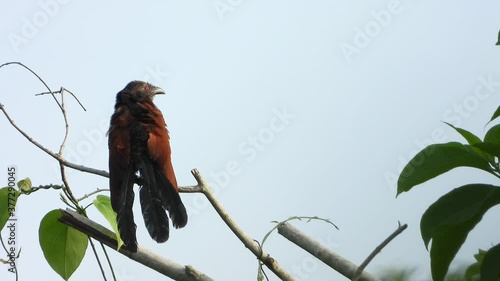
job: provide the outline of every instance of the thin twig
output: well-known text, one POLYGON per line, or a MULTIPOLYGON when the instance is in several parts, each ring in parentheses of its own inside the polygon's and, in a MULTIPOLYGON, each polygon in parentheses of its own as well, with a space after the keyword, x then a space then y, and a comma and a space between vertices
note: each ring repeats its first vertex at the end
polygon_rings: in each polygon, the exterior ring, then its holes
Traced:
POLYGON ((107 279, 102 265, 99 257, 91 238, 89 236, 88 239, 91 245, 94 256, 95 256, 99 267, 104 280, 105 281, 107 281, 107 279))
MULTIPOLYGON (((20 249, 17 256, 13 258, 14 260, 14 264, 13 269, 15 273, 16 277, 16 281, 18 281, 19 275, 18 277, 17 263, 16 261, 19 257, 21 250, 22 249, 20 249)), ((9 253, 9 252, 6 247, 4 243, 3 239, 0 232, 0 241, 5 251, 7 256, 7 261, 6 259, 5 263, 9 263, 10 258, 9 253)))
POLYGON ((263 247, 266 241, 272 232, 273 232, 282 225, 292 220, 300 220, 305 219, 309 220, 307 222, 311 221, 312 220, 318 220, 326 222, 330 224, 336 228, 338 230, 340 229, 332 222, 328 219, 321 218, 316 216, 292 216, 285 220, 280 222, 274 221, 277 224, 268 232, 267 232, 262 241, 262 247, 263 247))
POLYGON ((73 97, 78 103, 82 108, 84 111, 88 111, 86 109, 77 97, 69 90, 65 88, 61 87, 61 89, 71 94, 73 97))
MULTIPOLYGON (((61 163, 59 163, 60 169, 61 179, 63 183, 64 186, 63 191, 68 199, 74 204, 77 209, 79 208, 78 202, 76 202, 69 186, 69 184, 67 180, 65 170, 65 166, 61 163)), ((66 200, 67 205, 69 205, 69 204, 66 200)))
POLYGON ((76 211, 78 210, 75 206, 71 205, 67 200, 65 196, 63 196, 63 193, 58 194, 60 195, 60 200, 66 205, 70 208, 76 211))
POLYGON ((80 198, 77 199, 76 198, 77 202, 79 202, 90 197, 91 196, 101 192, 107 192, 111 190, 109 189, 101 189, 97 188, 96 190, 87 194, 86 194, 80 198))
POLYGON ((47 189, 45 190, 52 189, 56 190, 64 188, 63 187, 62 185, 47 184, 49 185, 41 185, 34 187, 34 185, 31 189, 24 191, 26 190, 20 190, 21 193, 27 195, 31 194, 32 193, 36 192, 41 189, 47 189))
MULTIPOLYGON (((323 221, 331 225, 337 229, 338 230, 340 229, 332 222, 328 219, 322 218, 315 216, 292 216, 285 220, 280 222, 276 221, 272 221, 277 224, 269 231, 267 232, 263 238, 262 243, 258 245, 262 248, 270 235, 277 229, 282 225, 292 220, 298 220, 307 219, 306 223, 307 222, 310 222, 312 220, 318 220, 323 221)), ((258 274, 262 273, 266 274, 265 273, 262 267, 263 263, 259 263, 258 266, 258 274)))
POLYGON ((115 281, 117 280, 115 274, 114 269, 112 265, 111 261, 107 253, 107 251, 102 242, 100 242, 101 247, 105 255, 106 259, 108 263, 108 265, 110 268, 111 274, 112 272, 113 280, 115 281))
POLYGON ((216 197, 213 192, 209 187, 204 179, 197 169, 193 169, 191 172, 195 178, 201 191, 207 198, 216 211, 222 219, 231 230, 248 249, 264 264, 282 280, 295 280, 292 276, 281 267, 276 260, 267 253, 265 253, 255 240, 250 237, 246 234, 243 231, 236 223, 222 206, 221 202, 216 197))
POLYGON ((88 111, 86 109, 77 97, 69 90, 63 87, 61 87, 60 90, 56 91, 52 93, 53 92, 44 92, 37 94, 35 94, 35 96, 39 96, 49 94, 55 94, 57 93, 62 94, 63 91, 67 92, 73 96, 73 97, 78 103, 82 108, 84 111, 88 111))
POLYGON ((1 68, 8 65, 19 65, 23 67, 29 71, 36 77, 37 77, 40 82, 42 83, 52 96, 56 103, 58 104, 59 108, 62 108, 61 104, 59 102, 48 85, 46 83, 40 76, 31 69, 25 65, 20 62, 8 62, 1 65, 0 64, 0 68, 1 68))
MULTIPOLYGON (((70 128, 69 121, 67 115, 65 106, 64 93, 63 89, 62 87, 60 91, 61 93, 61 110, 63 115, 65 126, 65 132, 63 140, 60 146, 59 152, 58 155, 63 155, 67 142, 69 135, 70 128)), ((66 195, 69 199, 75 206, 75 207, 79 208, 78 203, 75 198, 68 183, 65 171, 65 166, 60 162, 59 162, 61 177, 64 186, 63 190, 66 195)))
POLYGON ((359 278, 361 273, 376 255, 387 245, 396 237, 404 231, 408 226, 409 225, 405 224, 401 225, 399 221, 398 224, 398 228, 388 237, 379 245, 373 251, 358 268, 353 278, 352 277, 352 281, 357 281, 359 278))
POLYGON ((105 177, 109 177, 109 173, 105 171, 87 167, 80 165, 75 164, 70 162, 66 160, 60 155, 55 153, 38 142, 31 137, 19 127, 15 123, 5 109, 5 106, 2 104, 0 104, 0 109, 4 114, 11 125, 22 135, 30 142, 43 151, 67 167, 84 172, 99 175, 105 177))
POLYGON ((9 255, 9 252, 6 247, 4 243, 3 239, 1 235, 1 232, 0 234, 0 242, 4 250, 5 251, 7 256, 9 255))

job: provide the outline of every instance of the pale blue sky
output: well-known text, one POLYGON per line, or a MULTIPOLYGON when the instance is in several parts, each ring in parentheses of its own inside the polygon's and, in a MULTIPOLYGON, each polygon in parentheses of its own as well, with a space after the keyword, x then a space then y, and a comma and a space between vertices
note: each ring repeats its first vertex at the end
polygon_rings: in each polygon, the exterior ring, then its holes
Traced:
MULTIPOLYGON (((116 93, 132 79, 145 79, 165 89, 168 95, 156 98, 156 104, 163 112, 171 133, 174 166, 180 186, 195 184, 189 170, 197 167, 208 180, 219 186, 218 197, 240 225, 251 237, 260 240, 273 225, 271 220, 282 220, 294 215, 318 216, 330 219, 340 227, 340 232, 320 222, 293 224, 326 244, 339 254, 358 264, 397 227, 398 221, 409 224, 409 228, 383 251, 367 268, 374 275, 385 267, 418 267, 424 276, 429 270, 429 259, 419 233, 420 216, 431 203, 453 188, 471 182, 497 183, 493 177, 472 169, 457 169, 395 199, 395 181, 398 171, 423 144, 461 139, 441 121, 448 121, 484 136, 483 126, 500 103, 500 49, 494 46, 499 27, 498 14, 500 2, 492 0, 478 2, 387 0, 364 2, 325 1, 271 1, 264 3, 240 0, 200 1, 194 4, 175 1, 109 1, 98 4, 78 1, 41 0, 37 1, 4 1, 0 6, 0 62, 21 61, 38 73, 56 91, 61 85, 74 92, 89 111, 83 112, 73 100, 67 100, 72 132, 67 149, 69 160, 88 166, 107 170, 107 141, 105 136, 116 93), (228 169, 227 164, 239 167, 223 182, 217 182, 228 169)), ((190 221, 184 229, 172 231, 170 241, 158 245, 147 235, 137 203, 135 209, 139 243, 176 262, 194 266, 217 280, 256 280, 256 260, 198 195, 183 194, 182 198, 188 208, 190 221)), ((29 74, 17 66, 0 69, 1 101, 20 126, 52 150, 57 150, 63 135, 62 116, 49 96, 33 97, 45 89, 29 74)), ((58 280, 57 276, 44 260, 38 242, 38 223, 49 210, 63 207, 57 191, 48 191, 21 198, 18 209, 20 227, 18 237, 23 249, 19 267, 22 280, 58 280)), ((61 182, 55 162, 16 133, 4 119, 0 118, 2 133, 1 168, 13 164, 19 168, 19 178, 30 177, 35 185, 61 182)), ((277 234, 273 234, 265 247, 277 260, 300 280, 344 279, 277 234)), ((474 252, 497 243, 499 227, 493 217, 500 214, 496 208, 487 214, 458 255, 456 264, 472 262, 474 252)), ((161 280, 161 275, 110 251, 115 268, 122 280, 161 280)), ((79 196, 107 186, 107 179, 71 171, 68 176, 74 192, 79 196)), ((71 280, 99 280, 100 274, 90 250, 71 280)), ((4 268, 0 270, 0 280, 15 280, 4 268)), ((105 225, 106 221, 91 208, 90 217, 105 225)), ((0 177, 6 183, 6 173, 0 177)))

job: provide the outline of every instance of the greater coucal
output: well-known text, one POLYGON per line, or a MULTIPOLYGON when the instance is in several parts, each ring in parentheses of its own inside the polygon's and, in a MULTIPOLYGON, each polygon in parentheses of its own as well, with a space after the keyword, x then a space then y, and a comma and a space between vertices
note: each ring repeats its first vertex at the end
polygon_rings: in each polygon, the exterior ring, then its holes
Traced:
POLYGON ((114 114, 112 116, 108 133, 109 159, 109 178, 112 208, 117 214, 117 222, 121 238, 126 246, 133 252, 137 251, 136 228, 132 211, 134 196, 133 185, 138 182, 140 189, 140 201, 145 225, 151 237, 156 241, 160 243, 167 241, 169 236, 169 221, 166 211, 168 211, 174 227, 179 229, 187 224, 187 214, 178 192, 178 187, 171 161, 171 151, 168 132, 162 113, 153 102, 153 97, 158 94, 166 94, 162 89, 142 81, 133 81, 117 94, 114 114))

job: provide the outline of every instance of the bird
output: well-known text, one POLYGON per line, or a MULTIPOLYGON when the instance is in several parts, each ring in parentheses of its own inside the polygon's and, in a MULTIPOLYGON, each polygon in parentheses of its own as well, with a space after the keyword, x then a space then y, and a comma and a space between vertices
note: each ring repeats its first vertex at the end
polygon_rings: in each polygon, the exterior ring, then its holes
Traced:
POLYGON ((116 213, 119 233, 125 246, 132 252, 137 252, 136 226, 132 209, 135 194, 133 189, 134 183, 138 183, 141 209, 145 225, 152 239, 159 243, 167 242, 169 235, 169 215, 174 228, 182 228, 187 224, 188 218, 186 209, 181 199, 171 160, 171 150, 169 133, 162 113, 153 102, 154 96, 165 94, 164 90, 149 83, 135 80, 130 82, 117 94, 108 132, 110 197, 112 208, 116 213))

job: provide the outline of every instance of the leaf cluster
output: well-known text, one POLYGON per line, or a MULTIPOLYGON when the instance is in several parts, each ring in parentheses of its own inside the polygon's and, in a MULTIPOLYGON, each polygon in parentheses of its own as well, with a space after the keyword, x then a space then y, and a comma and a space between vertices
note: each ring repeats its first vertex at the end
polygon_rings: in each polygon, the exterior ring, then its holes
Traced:
MULTIPOLYGON (((458 187, 441 197, 429 207, 422 216, 420 225, 421 235, 427 250, 432 240, 430 248, 431 272, 434 281, 440 281, 444 280, 450 265, 458 251, 466 240, 469 233, 481 220, 487 211, 500 203, 500 186, 478 183, 473 183, 458 187)), ((500 124, 492 126, 487 132, 482 140, 471 132, 446 123, 463 137, 468 144, 456 142, 429 145, 413 157, 400 174, 397 185, 397 195, 411 190, 416 186, 458 167, 470 167, 479 169, 500 179, 500 124)), ((495 281, 500 280, 500 244, 497 244, 487 251, 481 251, 475 257, 477 262, 469 267, 466 273, 466 280, 495 281)), ((487 125, 500 116, 500 107, 497 108, 487 125)))

